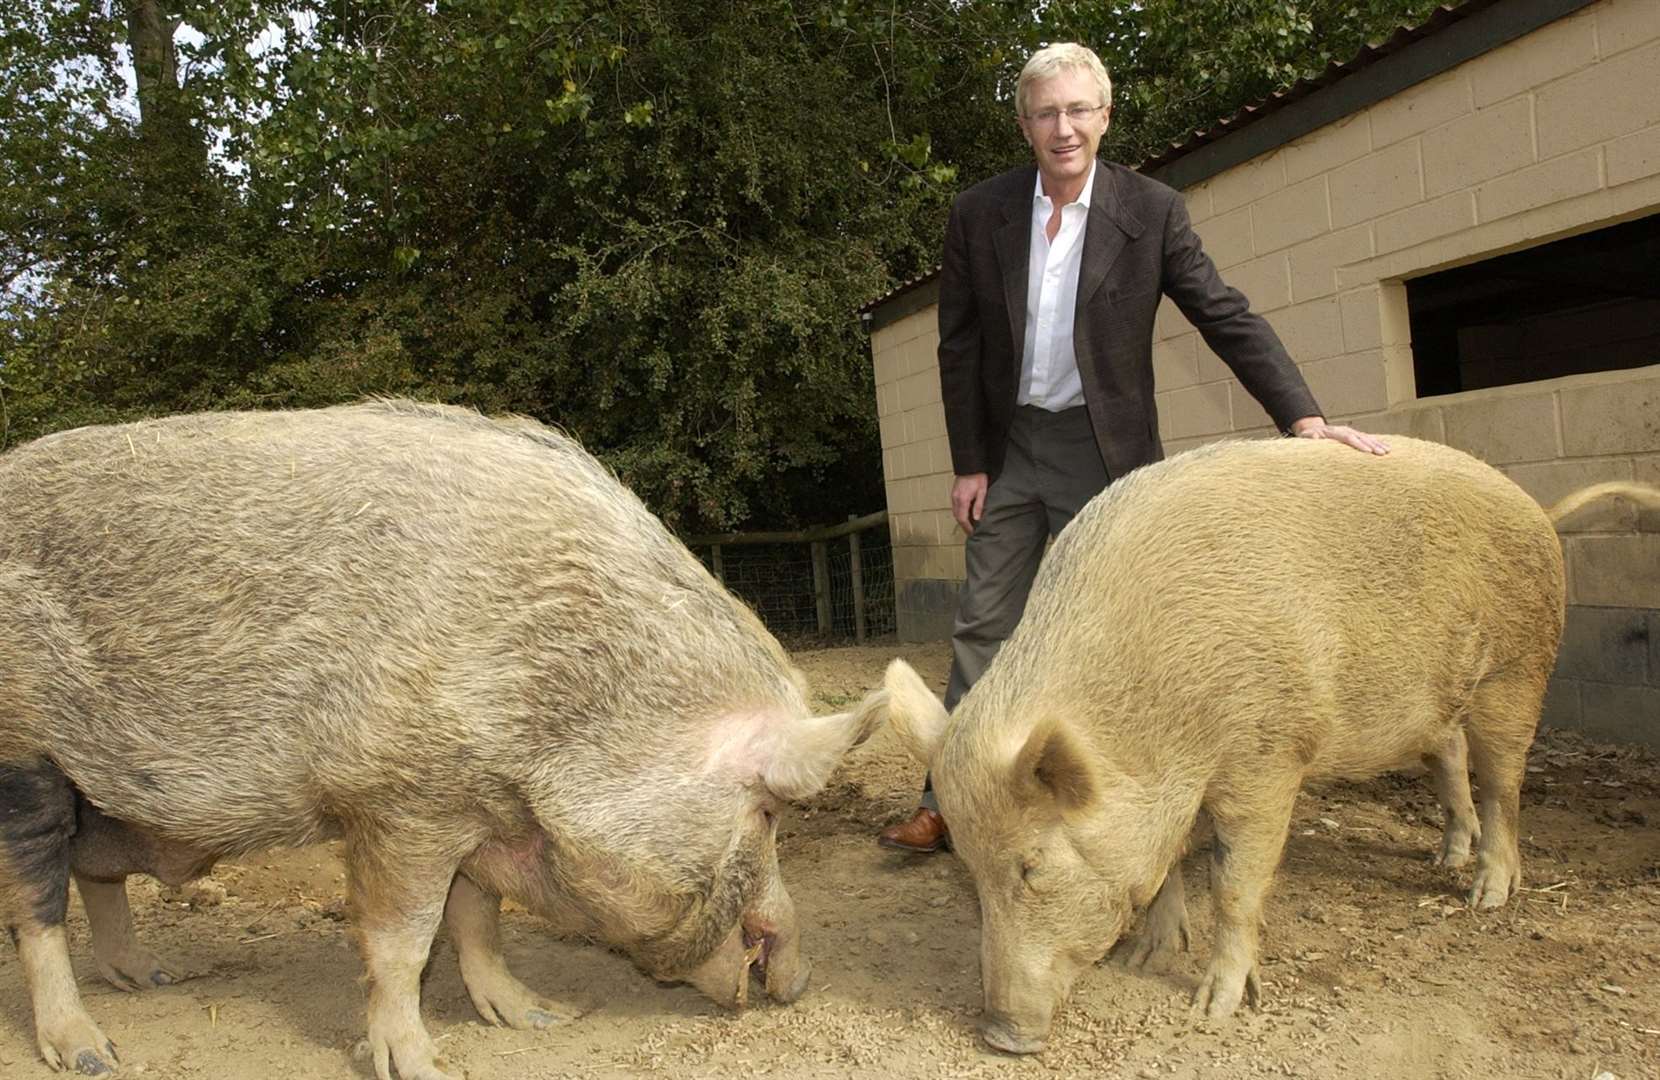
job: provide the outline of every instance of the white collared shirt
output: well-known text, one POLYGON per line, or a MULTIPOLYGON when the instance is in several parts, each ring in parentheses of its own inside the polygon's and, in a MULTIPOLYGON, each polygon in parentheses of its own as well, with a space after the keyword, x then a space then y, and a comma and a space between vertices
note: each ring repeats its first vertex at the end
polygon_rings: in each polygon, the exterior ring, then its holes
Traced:
POLYGON ((1044 193, 1041 172, 1037 179, 1032 213, 1026 320, 1021 376, 1016 403, 1058 412, 1085 403, 1073 340, 1075 312, 1084 236, 1097 166, 1092 162, 1090 174, 1077 201, 1061 207, 1061 223, 1052 243, 1046 235, 1046 226, 1053 212, 1053 201, 1044 193))

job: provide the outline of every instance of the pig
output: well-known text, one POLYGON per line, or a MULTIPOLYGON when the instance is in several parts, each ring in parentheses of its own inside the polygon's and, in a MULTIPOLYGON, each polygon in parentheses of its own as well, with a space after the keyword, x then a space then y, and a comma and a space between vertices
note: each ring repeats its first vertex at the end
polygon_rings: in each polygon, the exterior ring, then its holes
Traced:
POLYGON ((809 714, 804 680, 776 640, 619 481, 568 437, 533 422, 410 402, 386 401, 308 411, 203 414, 57 433, 0 456, 0 903, 29 989, 39 1050, 48 1065, 96 1076, 118 1068, 117 1050, 82 1006, 70 965, 64 925, 71 877, 85 907, 97 971, 122 990, 165 986, 179 975, 135 938, 123 879, 141 872, 173 885, 203 874, 220 858, 338 838, 344 843, 350 934, 366 970, 368 1043, 379 1080, 452 1079, 420 1017, 419 982, 436 930, 447 927, 470 999, 487 1023, 540 1029, 574 1014, 523 985, 504 965, 497 926, 502 896, 610 944, 655 978, 689 982, 725 1006, 744 1003, 751 973, 778 1003, 800 996, 809 977, 791 899, 779 877, 775 825, 784 802, 819 790, 844 753, 871 731, 873 713, 809 714))
POLYGON ((1056 1009, 1079 974, 1118 942, 1139 909, 1147 914, 1122 950, 1136 964, 1186 946, 1187 924, 1178 859, 1201 813, 1213 824, 1212 884, 1217 928, 1212 958, 1193 999, 1209 1018, 1224 1018, 1258 994, 1258 928, 1300 787, 1311 778, 1361 778, 1423 760, 1448 818, 1438 861, 1453 868, 1475 856, 1472 907, 1500 907, 1519 887, 1518 795, 1563 624, 1563 561, 1552 519, 1613 492, 1660 504, 1660 491, 1602 484, 1547 513, 1509 479, 1477 459, 1442 445, 1399 437, 1386 457, 1362 454, 1336 443, 1290 439, 1212 444, 1130 473, 1094 499, 1056 539, 1037 576, 1023 620, 983 676, 950 715, 911 669, 897 660, 864 705, 886 714, 913 755, 928 765, 955 850, 975 880, 982 913, 983 1039, 1012 1054, 1042 1050, 1056 1009), (1480 788, 1479 814, 1472 804, 1465 754, 1480 788))

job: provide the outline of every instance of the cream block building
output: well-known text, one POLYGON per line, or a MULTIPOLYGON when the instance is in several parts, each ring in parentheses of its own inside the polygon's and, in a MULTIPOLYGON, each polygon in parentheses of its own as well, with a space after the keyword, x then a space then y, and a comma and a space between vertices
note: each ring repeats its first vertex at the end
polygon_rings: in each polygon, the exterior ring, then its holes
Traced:
MULTIPOLYGON (((1425 25, 1141 167, 1183 192, 1199 235, 1224 276, 1274 325, 1329 417, 1378 433, 1412 434, 1457 446, 1497 466, 1544 504, 1601 479, 1637 480, 1660 486, 1660 242, 1660 136, 1660 0, 1496 0, 1445 10, 1425 25), (1531 315, 1517 288, 1549 289, 1554 266, 1596 266, 1604 237, 1626 237, 1607 273, 1636 299, 1531 315), (1491 314, 1456 329, 1457 364, 1427 375, 1429 305, 1485 304, 1491 314), (1454 379, 1462 389, 1441 393, 1433 379, 1454 379)), ((868 306, 901 636, 911 641, 947 637, 963 568, 961 535, 948 511, 951 470, 938 382, 937 280, 930 274, 868 306)), ((1569 620, 1545 722, 1660 746, 1660 516, 1614 502, 1566 536, 1569 620)), ((1170 454, 1216 439, 1272 435, 1268 418, 1167 300, 1156 324, 1154 355, 1161 438, 1170 454)))

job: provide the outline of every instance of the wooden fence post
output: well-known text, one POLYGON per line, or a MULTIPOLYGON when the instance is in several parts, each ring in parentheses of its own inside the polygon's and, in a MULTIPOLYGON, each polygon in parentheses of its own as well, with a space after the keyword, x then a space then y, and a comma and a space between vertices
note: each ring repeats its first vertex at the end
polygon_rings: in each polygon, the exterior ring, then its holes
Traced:
MULTIPOLYGON (((853 601, 855 640, 856 644, 864 644, 867 634, 866 606, 862 578, 860 535, 858 530, 849 532, 850 572, 853 601)), ((856 515, 849 515, 850 522, 856 519, 856 515)))
POLYGON ((789 531, 708 534, 684 538, 683 543, 692 548, 707 546, 711 549, 710 570, 723 586, 727 585, 724 569, 723 545, 791 545, 805 542, 811 546, 814 598, 819 633, 829 634, 833 628, 833 602, 828 555, 828 541, 849 536, 854 595, 855 640, 863 641, 868 634, 868 612, 863 585, 861 547, 858 533, 862 530, 885 525, 889 518, 886 510, 858 517, 850 515, 848 521, 831 526, 789 531))
POLYGON ((827 542, 814 540, 811 544, 811 550, 815 595, 817 607, 817 620, 819 633, 828 634, 831 628, 831 603, 827 551, 827 542))

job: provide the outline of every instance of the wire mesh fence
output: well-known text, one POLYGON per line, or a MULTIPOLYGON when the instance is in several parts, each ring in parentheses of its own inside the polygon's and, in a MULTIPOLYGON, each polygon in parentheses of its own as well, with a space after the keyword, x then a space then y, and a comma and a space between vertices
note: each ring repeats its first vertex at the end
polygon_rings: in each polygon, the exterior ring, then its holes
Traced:
MULTIPOLYGON (((863 592, 865 615, 865 637, 894 633, 896 627, 895 602, 892 550, 888 530, 885 524, 881 528, 865 532, 860 537, 861 588, 863 592)), ((851 550, 846 546, 830 542, 828 553, 832 635, 855 637, 855 610, 851 550)))
POLYGON ((792 534, 729 534, 719 537, 693 538, 688 542, 701 560, 739 597, 748 603, 775 635, 785 639, 814 638, 855 639, 890 634, 896 627, 892 549, 884 515, 872 515, 866 527, 854 530, 843 527, 792 534), (813 538, 828 532, 844 533, 823 539, 813 538))

